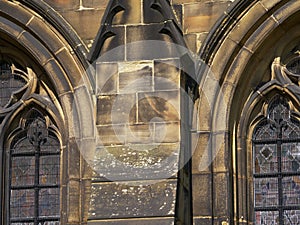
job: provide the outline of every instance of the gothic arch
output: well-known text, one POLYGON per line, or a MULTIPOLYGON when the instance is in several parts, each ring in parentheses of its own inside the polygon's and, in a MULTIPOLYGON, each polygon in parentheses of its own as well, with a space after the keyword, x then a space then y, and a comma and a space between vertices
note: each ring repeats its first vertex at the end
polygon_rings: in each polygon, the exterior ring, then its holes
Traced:
MULTIPOLYGON (((252 224, 251 214, 248 209, 250 202, 249 198, 247 174, 249 169, 245 163, 250 156, 249 151, 245 151, 245 146, 250 144, 244 129, 247 114, 256 110, 254 104, 264 97, 258 89, 272 80, 271 66, 275 58, 281 57, 283 64, 287 63, 294 48, 298 46, 299 34, 298 27, 300 2, 285 0, 279 1, 257 0, 255 1, 237 1, 233 5, 216 24, 208 36, 199 54, 206 64, 210 67, 210 71, 205 71, 201 79, 200 94, 205 93, 200 96, 198 107, 198 115, 201 115, 197 128, 199 132, 208 132, 212 137, 212 143, 222 143, 209 149, 207 154, 212 163, 208 170, 213 175, 211 180, 213 184, 211 189, 213 206, 212 217, 220 221, 228 221, 235 224, 252 224), (213 197, 214 193, 221 196, 221 201, 213 197), (226 210, 221 210, 224 205, 226 210), (221 186, 222 190, 217 189, 221 186)), ((294 101, 298 102, 297 94, 293 88, 285 87, 273 80, 264 91, 270 94, 287 92, 294 101)), ((197 149, 195 154, 203 155, 202 150, 197 149)), ((195 160, 194 164, 199 163, 195 160)))
MULTIPOLYGON (((0 15, 0 38, 7 48, 1 48, 0 54, 6 55, 9 54, 13 57, 17 57, 17 61, 21 62, 22 66, 32 69, 36 75, 48 96, 55 106, 51 106, 41 96, 33 94, 19 103, 13 110, 13 114, 17 116, 20 111, 32 106, 39 107, 57 120, 62 133, 62 147, 67 149, 64 154, 65 183, 62 186, 62 192, 67 198, 63 205, 62 221, 65 223, 70 222, 80 224, 85 218, 87 212, 80 213, 81 208, 86 206, 88 202, 89 175, 90 171, 87 164, 90 151, 94 151, 95 138, 94 119, 93 115, 94 109, 94 105, 92 97, 94 81, 93 75, 88 69, 89 64, 85 59, 86 49, 74 31, 45 3, 35 4, 35 1, 23 1, 17 2, 5 1, 1 1, 0 6, 1 10, 0 15), (83 185, 79 185, 82 178, 87 182, 83 185), (85 145, 85 149, 80 147, 85 145)), ((7 127, 11 121, 6 121, 7 127)))

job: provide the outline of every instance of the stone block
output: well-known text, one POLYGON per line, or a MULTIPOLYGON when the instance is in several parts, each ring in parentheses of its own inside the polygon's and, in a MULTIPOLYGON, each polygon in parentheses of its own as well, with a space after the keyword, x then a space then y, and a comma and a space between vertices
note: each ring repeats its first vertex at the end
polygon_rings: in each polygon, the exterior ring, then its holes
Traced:
POLYGON ((224 132, 225 133, 220 133, 212 134, 211 138, 212 144, 212 148, 211 152, 213 159, 213 171, 216 172, 228 172, 231 167, 231 155, 229 155, 230 152, 228 148, 229 148, 228 139, 229 141, 228 134, 224 132))
POLYGON ((96 87, 97 85, 96 92, 98 94, 103 94, 108 93, 110 94, 117 93, 118 73, 118 64, 116 63, 101 63, 101 62, 96 64, 96 87))
POLYGON ((56 52, 62 48, 64 47, 64 46, 63 42, 59 41, 58 42, 57 34, 56 34, 49 28, 50 29, 45 29, 45 22, 40 19, 41 18, 33 17, 35 18, 31 19, 29 23, 27 23, 27 27, 32 30, 38 35, 39 34, 43 34, 43 38, 46 43, 44 44, 48 47, 47 48, 51 49, 52 52, 56 52))
POLYGON ((212 216, 212 188, 212 178, 211 180, 212 175, 210 174, 202 174, 200 175, 194 175, 192 176, 193 182, 193 197, 194 195, 193 202, 193 212, 194 216, 200 216, 207 217, 212 216))
POLYGON ((148 180, 151 184, 151 180, 166 179, 176 175, 178 170, 179 153, 180 147, 179 143, 175 143, 173 144, 137 144, 119 145, 103 146, 96 149, 94 160, 94 178, 101 180, 121 181, 136 180, 148 180))
POLYGON ((105 9, 107 7, 109 0, 100 0, 102 1, 96 0, 83 0, 82 3, 83 7, 87 8, 91 8, 100 9, 100 8, 105 9))
POLYGON ((172 42, 171 38, 167 35, 160 33, 161 29, 164 27, 164 23, 160 24, 154 24, 134 26, 127 26, 126 38, 127 42, 126 49, 127 47, 127 54, 126 56, 127 60, 146 60, 161 59, 173 57, 178 57, 178 52, 176 46, 172 42))
MULTIPOLYGON (((147 23, 157 23, 164 22, 164 19, 161 13, 158 11, 152 8, 151 7, 151 3, 152 5, 153 1, 144 1, 143 4, 143 10, 144 22, 147 23)), ((168 10, 170 9, 166 9, 164 10, 168 10)))
POLYGON ((97 146, 103 146, 120 145, 125 144, 127 137, 126 138, 127 132, 126 125, 108 125, 104 126, 97 126, 98 135, 97 138, 97 146))
POLYGON ((125 59, 125 27, 123 26, 113 26, 108 28, 110 32, 111 32, 115 35, 114 36, 107 38, 104 43, 101 49, 97 62, 107 62, 124 61, 125 59))
POLYGON ((74 138, 69 140, 68 157, 68 174, 69 178, 73 179, 74 178, 79 178, 80 176, 80 152, 77 145, 76 141, 74 138))
POLYGON ((68 198, 68 222, 74 222, 79 221, 80 215, 80 200, 79 196, 80 192, 80 188, 79 181, 71 180, 70 182, 69 180, 68 198))
POLYGON ((180 99, 179 91, 156 91, 158 92, 140 93, 138 96, 138 121, 144 123, 150 122, 150 121, 154 122, 171 121, 180 121, 180 105, 179 107, 180 102, 179 97, 180 99))
POLYGON ((71 88, 69 83, 64 74, 61 67, 60 66, 57 61, 53 60, 50 60, 43 66, 45 69, 49 74, 49 77, 50 75, 54 84, 58 95, 59 94, 65 93, 71 91, 72 88, 71 88))
POLYGON ((198 217, 194 218, 194 225, 212 225, 212 218, 202 217, 198 217))
POLYGON ((128 132, 127 133, 126 143, 129 144, 149 144, 153 143, 154 139, 154 124, 148 123, 150 124, 139 124, 129 125, 127 129, 128 132))
POLYGON ((78 67, 75 66, 73 66, 77 64, 74 61, 73 57, 70 53, 70 51, 66 48, 64 48, 55 54, 59 61, 60 60, 65 62, 67 62, 63 64, 63 68, 68 75, 72 75, 73 76, 68 76, 72 85, 72 87, 76 87, 79 85, 85 84, 84 83, 84 79, 83 81, 82 74, 78 71, 80 71, 78 67))
POLYGON ((266 12, 266 8, 259 2, 258 2, 242 17, 234 27, 230 33, 229 37, 234 41, 238 43, 247 35, 248 35, 249 30, 254 24, 258 23, 258 21, 266 12))
POLYGON ((195 34, 185 34, 184 37, 185 42, 186 42, 189 49, 191 51, 194 53, 197 53, 197 40, 198 42, 197 37, 197 35, 195 34))
POLYGON ((206 173, 211 171, 211 161, 212 163, 211 154, 211 150, 210 146, 211 136, 209 132, 203 133, 205 132, 201 133, 192 133, 192 149, 193 153, 192 160, 192 173, 195 174, 199 174, 205 172, 207 172, 206 173))
POLYGON ((17 3, 14 3, 6 1, 1 1, 0 3, 0 7, 2 12, 5 12, 17 21, 18 21, 23 24, 27 24, 30 19, 31 19, 32 15, 33 14, 28 13, 28 11, 24 10, 25 9, 21 6, 17 5, 17 3))
POLYGON ((155 128, 154 127, 155 137, 154 142, 157 143, 176 143, 180 141, 180 123, 178 122, 171 123, 165 122, 167 123, 156 123, 154 124, 155 128))
POLYGON ((183 25, 184 23, 183 29, 184 33, 199 33, 207 31, 211 30, 210 29, 214 24, 217 20, 219 18, 220 18, 229 5, 228 2, 219 2, 215 1, 217 2, 205 2, 193 3, 184 5, 184 18, 183 25))
POLYGON ((180 72, 181 74, 180 68, 180 64, 179 60, 173 59, 175 60, 155 60, 154 63, 154 84, 155 90, 171 90, 178 89, 180 86, 180 72))
MULTIPOLYGON (((21 43, 26 46, 30 48, 31 48, 33 56, 37 59, 39 60, 40 65, 45 65, 45 63, 49 62, 49 60, 53 58, 52 54, 49 52, 47 48, 43 45, 35 38, 29 33, 27 32, 23 32, 18 38, 21 43)), ((18 30, 12 30, 13 34, 16 34, 20 31, 18 30)), ((51 62, 50 62, 48 66, 52 67, 49 65, 52 64, 53 61, 51 62)), ((58 80, 57 83, 63 82, 58 80)), ((11 31, 11 28, 9 28, 8 31, 11 31)), ((58 74, 61 74, 59 71, 58 74)))
POLYGON ((176 187, 177 185, 176 180, 169 180, 150 184, 152 185, 143 185, 143 182, 109 183, 96 183, 92 184, 92 188, 91 201, 89 213, 89 218, 94 220, 98 219, 121 218, 144 217, 172 216, 175 212, 176 187))
POLYGON ((113 20, 113 24, 119 24, 117 25, 124 24, 141 24, 142 21, 141 6, 142 1, 138 0, 119 0, 120 4, 125 8, 125 10, 120 12, 115 16, 113 20))
POLYGON ((104 9, 98 9, 96 10, 93 9, 89 10, 80 10, 74 11, 76 10, 69 11, 65 11, 61 12, 62 16, 69 22, 76 31, 80 37, 84 40, 94 39, 100 26, 101 20, 102 17, 104 13, 104 9))
POLYGON ((44 1, 56 10, 59 11, 66 11, 75 10, 79 8, 80 4, 80 0, 46 0, 44 1))
POLYGON ((126 93, 145 92, 152 91, 153 89, 152 67, 152 64, 146 63, 130 63, 126 65, 124 64, 121 66, 125 68, 120 68, 119 79, 119 92, 122 93, 126 93))
POLYGON ((227 173, 217 173, 213 175, 214 188, 213 193, 213 199, 214 203, 212 203, 214 210, 213 208, 214 213, 220 217, 229 215, 228 214, 228 213, 231 209, 230 207, 231 197, 230 193, 232 193, 229 180, 229 174, 227 173))
POLYGON ((135 94, 122 94, 118 95, 107 95, 99 96, 97 100, 97 117, 96 121, 97 125, 123 124, 128 123, 135 123, 137 119, 136 114, 136 101, 135 94))

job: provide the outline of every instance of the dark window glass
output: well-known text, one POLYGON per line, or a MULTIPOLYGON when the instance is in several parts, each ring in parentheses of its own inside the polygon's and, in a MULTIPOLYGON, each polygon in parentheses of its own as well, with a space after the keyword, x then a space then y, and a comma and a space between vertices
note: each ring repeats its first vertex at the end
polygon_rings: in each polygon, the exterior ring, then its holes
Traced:
POLYGON ((10 224, 19 225, 47 225, 60 224, 60 191, 59 187, 60 177, 60 145, 58 140, 52 132, 50 132, 43 117, 37 112, 31 114, 32 117, 27 120, 25 129, 20 138, 20 135, 13 140, 10 150, 10 179, 9 214, 10 224))
POLYGON ((12 68, 12 64, 9 63, 4 61, 0 61, 0 107, 4 107, 8 105, 11 100, 13 94, 20 90, 22 87, 26 85, 26 81, 22 75, 18 73, 13 72, 12 68))
POLYGON ((299 122, 293 118, 287 102, 282 97, 278 97, 269 105, 267 118, 256 127, 253 138, 253 153, 254 163, 253 167, 254 181, 254 190, 255 224, 261 225, 274 224, 282 225, 291 224, 300 224, 300 129, 299 122))

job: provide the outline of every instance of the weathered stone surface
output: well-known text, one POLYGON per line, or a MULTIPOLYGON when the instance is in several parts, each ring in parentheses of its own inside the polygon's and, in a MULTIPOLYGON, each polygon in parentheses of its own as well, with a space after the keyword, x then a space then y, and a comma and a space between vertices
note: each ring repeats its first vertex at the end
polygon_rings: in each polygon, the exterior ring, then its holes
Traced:
POLYGON ((115 17, 113 21, 113 24, 119 24, 117 25, 124 24, 139 24, 142 22, 142 18, 141 5, 142 1, 138 0, 119 0, 119 2, 125 9, 125 10, 118 13, 115 17))
POLYGON ((180 117, 179 98, 179 91, 159 91, 151 93, 152 92, 146 93, 140 93, 138 97, 138 121, 140 122, 161 121, 179 121, 180 117))
POLYGON ((123 26, 114 26, 110 27, 108 32, 110 32, 114 34, 113 36, 106 39, 102 47, 101 51, 99 55, 98 62, 107 62, 124 61, 125 59, 125 27, 123 26))
POLYGON ((170 144, 158 143, 159 144, 152 143, 150 144, 134 144, 122 145, 100 146, 97 149, 94 158, 94 177, 103 180, 103 178, 116 181, 129 180, 148 180, 165 179, 170 177, 176 175, 178 168, 179 150, 179 143, 170 144))
MULTIPOLYGON (((152 8, 151 7, 151 3, 152 5, 153 1, 144 1, 143 3, 144 21, 146 23, 157 23, 165 21, 161 13, 158 11, 152 8)), ((169 10, 167 9, 166 9, 164 10, 169 10)))
POLYGON ((229 5, 228 2, 202 2, 198 3, 188 4, 184 5, 184 23, 183 21, 184 27, 183 26, 184 33, 202 32, 209 31, 209 30, 217 20, 226 10, 229 5))
POLYGON ((91 203, 89 213, 89 219, 114 218, 143 217, 156 216, 170 216, 174 215, 176 190, 176 180, 169 180, 150 184, 152 185, 144 185, 143 182, 110 183, 94 183, 92 186, 92 192, 91 203))
POLYGON ((197 196, 198 197, 193 199, 193 214, 196 216, 204 216, 208 217, 212 215, 212 175, 208 173, 209 174, 193 175, 193 196, 197 196))
POLYGON ((164 27, 164 23, 160 24, 152 24, 140 26, 127 26, 126 38, 128 45, 126 46, 127 50, 127 54, 126 56, 127 60, 148 60, 168 58, 178 56, 177 50, 171 42, 172 42, 171 38, 167 35, 160 33, 160 30, 164 27))
POLYGON ((166 59, 168 60, 155 60, 154 63, 154 84, 155 90, 163 90, 178 89, 180 85, 180 64, 179 60, 173 59, 175 60, 170 60, 166 59))
POLYGON ((97 85, 96 94, 113 93, 117 93, 118 73, 118 64, 116 63, 101 63, 101 62, 96 64, 96 87, 97 85))
POLYGON ((201 218, 194 218, 194 225, 205 225, 212 224, 212 218, 202 217, 204 218, 199 217, 201 218))
POLYGON ((120 68, 119 79, 119 92, 122 93, 128 93, 141 92, 152 91, 153 89, 152 67, 152 65, 148 63, 129 63, 126 65, 122 64, 122 66, 126 68, 120 68))
POLYGON ((107 95, 99 96, 97 100, 97 125, 106 125, 124 123, 134 123, 136 120, 136 112, 135 108, 136 104, 136 99, 135 94, 126 94, 122 95, 107 95))
POLYGON ((230 189, 229 184, 229 174, 227 173, 217 173, 213 175, 214 189, 213 194, 213 198, 214 204, 213 202, 214 209, 213 209, 215 214, 219 216, 226 216, 228 212, 229 208, 229 202, 231 199, 230 189))
POLYGON ((108 4, 109 0, 100 0, 102 1, 94 0, 84 0, 82 1, 83 7, 90 8, 106 8, 108 4))
POLYGON ((99 146, 103 146, 120 145, 125 144, 127 132, 126 131, 126 125, 108 125, 104 126, 98 126, 97 129, 98 133, 97 144, 99 146))
POLYGON ((94 10, 96 9, 90 10, 92 9, 88 10, 78 10, 66 11, 60 12, 63 16, 73 27, 82 39, 86 40, 90 39, 94 39, 97 33, 100 26, 101 19, 104 13, 104 9, 100 9, 94 10))
POLYGON ((55 9, 59 11, 69 11, 78 9, 80 5, 80 0, 45 0, 46 3, 50 5, 55 9))
POLYGON ((171 123, 166 122, 164 123, 154 123, 155 127, 154 129, 155 135, 154 143, 176 143, 180 141, 180 124, 179 122, 175 122, 171 123))

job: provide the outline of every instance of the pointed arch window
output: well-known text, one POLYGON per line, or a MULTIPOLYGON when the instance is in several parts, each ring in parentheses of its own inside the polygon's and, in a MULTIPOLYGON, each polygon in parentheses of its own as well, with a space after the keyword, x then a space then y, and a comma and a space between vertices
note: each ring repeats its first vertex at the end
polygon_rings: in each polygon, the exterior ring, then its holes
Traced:
POLYGON ((52 225, 60 224, 60 146, 59 141, 54 131, 48 126, 46 118, 38 110, 31 110, 30 115, 24 122, 24 128, 15 133, 9 146, 9 224, 16 225, 52 225))
POLYGON ((255 128, 253 136, 253 164, 254 198, 255 224, 259 225, 276 224, 280 225, 293 224, 300 224, 300 125, 299 120, 294 117, 287 100, 280 96, 276 96, 268 106, 267 117, 260 122, 255 128))

